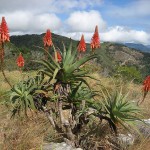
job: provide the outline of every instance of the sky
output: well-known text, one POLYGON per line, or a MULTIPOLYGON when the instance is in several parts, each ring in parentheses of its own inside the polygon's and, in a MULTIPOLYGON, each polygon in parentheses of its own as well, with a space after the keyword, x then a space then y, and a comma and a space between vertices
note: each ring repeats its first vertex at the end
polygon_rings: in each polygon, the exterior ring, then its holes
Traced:
POLYGON ((86 42, 90 42, 92 36, 96 25, 98 25, 100 37, 101 41, 120 42, 125 43, 129 42, 136 43, 140 43, 146 45, 150 45, 150 8, 150 0, 0 0, 0 17, 4 16, 9 27, 10 35, 36 34, 40 34, 46 32, 47 28, 51 30, 51 32, 71 38, 76 40, 80 40, 82 33, 84 35, 86 42))

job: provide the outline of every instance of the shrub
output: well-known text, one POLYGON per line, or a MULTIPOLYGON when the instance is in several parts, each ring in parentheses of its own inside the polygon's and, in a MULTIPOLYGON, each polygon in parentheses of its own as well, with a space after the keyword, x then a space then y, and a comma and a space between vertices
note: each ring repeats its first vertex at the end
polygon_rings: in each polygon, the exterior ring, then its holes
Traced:
POLYGON ((142 76, 140 72, 141 71, 138 71, 136 67, 132 66, 119 66, 116 71, 115 77, 116 76, 117 77, 121 76, 125 81, 130 81, 134 80, 136 82, 141 82, 142 80, 142 76))

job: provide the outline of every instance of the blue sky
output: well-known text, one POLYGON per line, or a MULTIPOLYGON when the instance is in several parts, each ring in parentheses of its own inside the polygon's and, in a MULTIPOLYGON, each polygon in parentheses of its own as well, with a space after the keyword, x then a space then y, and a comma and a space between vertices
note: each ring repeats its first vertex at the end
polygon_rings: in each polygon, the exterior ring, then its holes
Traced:
POLYGON ((1 0, 0 11, 0 17, 5 16, 6 20, 8 24, 11 35, 22 34, 33 34, 31 33, 39 34, 44 32, 49 28, 52 32, 79 40, 83 33, 87 42, 90 42, 91 37, 93 33, 95 26, 98 25, 100 34, 101 41, 124 42, 128 42, 141 43, 149 46, 150 36, 150 10, 149 8, 150 4, 150 0, 40 0, 12 0, 14 1, 6 0, 1 0))

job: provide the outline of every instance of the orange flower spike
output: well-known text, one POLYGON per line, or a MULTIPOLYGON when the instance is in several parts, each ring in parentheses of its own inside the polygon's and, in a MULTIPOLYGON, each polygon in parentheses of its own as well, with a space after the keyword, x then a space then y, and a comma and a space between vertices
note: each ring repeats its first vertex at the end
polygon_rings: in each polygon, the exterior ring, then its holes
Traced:
POLYGON ((144 93, 142 102, 141 103, 143 102, 148 92, 149 90, 150 92, 150 76, 147 76, 144 81, 143 84, 143 88, 142 89, 144 93))
POLYGON ((48 29, 43 39, 44 45, 44 47, 49 47, 53 45, 52 40, 51 31, 48 29))
POLYGON ((100 48, 100 39, 98 29, 98 25, 97 27, 96 25, 94 34, 91 40, 91 49, 93 50, 97 48, 100 48))
POLYGON ((86 44, 84 38, 84 34, 83 36, 82 34, 81 39, 77 48, 78 51, 81 52, 85 52, 86 50, 86 44))
POLYGON ((143 88, 144 92, 146 92, 150 91, 150 76, 147 76, 143 83, 143 88))
POLYGON ((55 59, 59 62, 63 61, 62 60, 62 58, 60 52, 56 51, 56 53, 57 59, 55 59))
POLYGON ((4 43, 5 42, 9 42, 10 40, 9 32, 7 24, 5 20, 5 17, 2 17, 1 28, 1 35, 0 33, 1 37, 1 41, 4 43))
POLYGON ((17 63, 18 67, 22 68, 23 66, 24 68, 24 59, 21 53, 20 53, 17 59, 17 63))

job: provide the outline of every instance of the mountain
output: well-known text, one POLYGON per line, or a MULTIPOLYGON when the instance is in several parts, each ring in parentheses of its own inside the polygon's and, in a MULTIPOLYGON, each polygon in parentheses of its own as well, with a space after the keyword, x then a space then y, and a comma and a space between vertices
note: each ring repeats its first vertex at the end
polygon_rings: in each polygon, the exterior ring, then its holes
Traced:
MULTIPOLYGON (((115 72, 119 66, 123 66, 134 67, 143 75, 141 76, 145 76, 150 74, 150 53, 139 51, 133 48, 130 48, 122 44, 118 44, 109 42, 103 42, 105 43, 101 43, 101 48, 97 49, 96 52, 98 57, 99 58, 92 62, 92 65, 90 65, 91 68, 95 68, 95 70, 101 68, 101 72, 106 75, 111 75, 115 72)), ((15 59, 20 51, 22 52, 26 61, 26 65, 25 68, 26 70, 39 68, 32 60, 40 59, 42 56, 42 59, 44 54, 43 45, 43 38, 44 34, 39 35, 34 34, 30 35, 25 35, 11 36, 10 41, 12 42, 8 45, 7 49, 11 49, 12 56, 6 54, 7 58, 9 58, 8 61, 10 64, 11 58, 15 59)), ((68 47, 70 43, 71 40, 72 42, 73 48, 77 48, 76 47, 79 41, 72 40, 66 37, 58 35, 52 33, 52 40, 57 50, 58 48, 61 52, 63 48, 62 46, 62 42, 64 43, 66 47, 68 47)), ((87 44, 87 53, 83 55, 90 53, 90 44, 87 44)), ((53 52, 52 48, 50 48, 49 52, 51 53, 53 52)))
POLYGON ((133 43, 127 43, 123 44, 130 48, 132 48, 145 52, 149 52, 150 54, 150 45, 146 45, 133 43))

